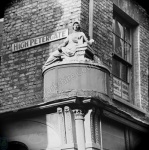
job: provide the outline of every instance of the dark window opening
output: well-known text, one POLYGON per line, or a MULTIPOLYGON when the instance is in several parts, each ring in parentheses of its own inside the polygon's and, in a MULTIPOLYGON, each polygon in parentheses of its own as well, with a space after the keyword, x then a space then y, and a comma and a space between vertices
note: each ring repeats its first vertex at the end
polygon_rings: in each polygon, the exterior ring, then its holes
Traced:
POLYGON ((17 141, 11 141, 13 142, 9 142, 8 145, 8 149, 6 150, 28 150, 28 148, 24 143, 17 141))

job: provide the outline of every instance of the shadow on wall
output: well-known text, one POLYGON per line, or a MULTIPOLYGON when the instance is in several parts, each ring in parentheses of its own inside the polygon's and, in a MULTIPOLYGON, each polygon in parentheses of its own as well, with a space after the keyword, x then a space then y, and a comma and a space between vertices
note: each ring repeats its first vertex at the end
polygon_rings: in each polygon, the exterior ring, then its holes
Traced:
POLYGON ((24 150, 33 149, 31 150, 52 149, 59 150, 60 147, 62 143, 61 138, 61 132, 59 126, 59 116, 57 112, 51 112, 53 113, 45 114, 38 114, 37 116, 37 113, 33 115, 29 114, 27 115, 31 115, 29 117, 22 114, 23 115, 14 118, 11 115, 11 120, 8 116, 6 121, 1 122, 0 127, 0 150, 24 150))
POLYGON ((141 136, 141 140, 137 143, 135 143, 135 147, 131 150, 149 150, 149 131, 141 136))
MULTIPOLYGON (((3 57, 2 68, 6 68, 6 64, 7 62, 9 68, 10 65, 15 69, 11 70, 8 68, 8 72, 1 70, 2 74, 3 82, 0 86, 3 92, 0 93, 0 109, 6 107, 8 104, 12 106, 6 109, 10 109, 15 110, 43 102, 43 95, 42 91, 43 87, 42 78, 42 66, 46 60, 49 54, 49 49, 53 47, 57 44, 57 41, 49 44, 45 44, 37 46, 33 48, 29 48, 12 54, 12 50, 11 47, 8 49, 3 48, 3 54, 2 59, 3 57), (5 85, 8 75, 11 81, 7 82, 7 87, 11 90, 7 90, 5 85), (12 64, 8 64, 8 61, 13 62, 12 64), (7 51, 10 51, 10 54, 6 54, 7 51), (18 91, 20 92, 12 92, 12 90, 18 91), (33 85, 32 87, 29 85, 33 85)), ((4 30, 3 37, 12 37, 9 41, 14 43, 22 41, 28 39, 55 32, 57 30, 64 28, 63 23, 61 26, 59 23, 64 12, 63 7, 65 6, 57 0, 51 1, 44 1, 30 0, 28 5, 24 5, 26 4, 25 0, 13 0, 7 7, 7 15, 4 17, 8 25, 7 27, 4 20, 4 30), (9 14, 9 9, 16 5, 20 7, 18 9, 14 10, 12 14, 9 14), (19 27, 16 22, 20 22, 19 27)), ((9 42, 7 43, 2 43, 7 45, 11 45, 9 42)))

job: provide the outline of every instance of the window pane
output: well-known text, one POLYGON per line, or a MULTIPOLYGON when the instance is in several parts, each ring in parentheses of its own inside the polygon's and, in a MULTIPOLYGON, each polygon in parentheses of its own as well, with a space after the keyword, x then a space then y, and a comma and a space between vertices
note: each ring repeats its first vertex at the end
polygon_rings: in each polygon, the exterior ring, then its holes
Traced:
POLYGON ((114 75, 119 78, 120 78, 120 62, 113 58, 112 64, 113 62, 112 67, 112 71, 113 75, 114 75))
POLYGON ((131 32, 129 31, 131 31, 129 27, 123 22, 118 20, 119 19, 115 16, 114 15, 115 19, 113 19, 113 43, 114 53, 121 57, 122 58, 129 62, 131 62, 131 37, 130 39, 131 35, 130 37, 131 32))
POLYGON ((130 28, 126 27, 125 28, 124 33, 125 31, 124 35, 125 33, 125 41, 130 44, 130 28))
POLYGON ((115 53, 118 55, 123 58, 124 52, 123 53, 124 49, 124 45, 123 47, 124 43, 119 37, 115 36, 115 53))
POLYGON ((124 46, 124 59, 129 62, 130 62, 131 50, 131 45, 129 43, 125 43, 124 46))
POLYGON ((116 19, 115 22, 115 34, 121 38, 123 39, 124 36, 123 27, 116 19))
POLYGON ((126 65, 122 64, 121 65, 121 79, 126 82, 127 82, 127 72, 128 70, 126 65))
POLYGON ((114 42, 114 50, 116 54, 123 58, 124 58, 124 30, 122 24, 120 23, 116 20, 115 21, 115 28, 114 35, 115 33, 114 42))

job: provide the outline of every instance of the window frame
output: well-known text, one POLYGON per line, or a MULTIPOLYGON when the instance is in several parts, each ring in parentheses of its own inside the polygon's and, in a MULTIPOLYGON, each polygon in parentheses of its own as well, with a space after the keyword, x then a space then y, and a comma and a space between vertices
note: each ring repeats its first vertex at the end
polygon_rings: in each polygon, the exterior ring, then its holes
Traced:
MULTIPOLYGON (((113 46, 114 54, 118 56, 120 58, 121 58, 122 61, 125 60, 123 61, 129 63, 127 64, 132 64, 132 56, 131 58, 132 54, 133 47, 131 46, 133 46, 132 41, 132 29, 131 31, 132 26, 123 18, 123 20, 118 13, 114 12, 113 14, 113 18, 114 22, 113 20, 114 23, 112 24, 113 27, 111 28, 114 28, 112 31, 113 35, 113 39, 114 41, 113 42, 115 43, 115 37, 116 37, 123 41, 124 45, 126 43, 129 45, 131 45, 130 52, 130 54, 129 61, 128 61, 124 58, 116 53, 114 47, 115 46, 113 43, 113 46), (113 32, 114 29, 115 31, 115 21, 119 22, 122 26, 123 27, 129 28, 130 30, 130 42, 128 42, 125 40, 125 34, 124 34, 125 32, 123 33, 124 35, 123 35, 124 37, 123 38, 116 34, 114 30, 113 32), (114 24, 114 26, 113 25, 114 24)), ((124 52, 125 54, 125 49, 124 52)), ((123 47, 124 49, 124 46, 123 47)))
MULTIPOLYGON (((133 96, 133 92, 135 92, 132 90, 133 78, 133 24, 126 19, 125 18, 126 16, 124 17, 120 15, 122 14, 114 10, 113 13, 113 21, 114 19, 114 18, 118 18, 117 20, 119 21, 120 19, 120 23, 122 23, 124 27, 129 28, 130 30, 130 38, 131 48, 129 53, 127 54, 131 56, 127 56, 125 57, 130 59, 128 60, 127 60, 116 53, 114 47, 115 37, 113 36, 117 36, 115 32, 114 34, 114 30, 112 30, 113 38, 113 44, 112 61, 112 73, 113 79, 112 77, 113 83, 113 98, 116 99, 120 99, 122 101, 127 101, 131 103, 133 103, 133 101, 131 100, 133 96), (127 73, 127 80, 125 81, 121 78, 122 76, 121 74, 120 77, 114 75, 113 70, 113 59, 119 61, 121 69, 122 71, 122 63, 125 67, 126 65, 127 73), (120 84, 119 86, 121 93, 117 94, 116 93, 114 87, 115 89, 115 83, 114 78, 115 78, 121 82, 121 86, 120 84), (128 93, 128 97, 123 96, 123 92, 125 92, 122 88, 124 84, 122 83, 125 83, 127 85, 128 89, 127 88, 128 93)), ((111 28, 115 29, 115 24, 112 24, 113 27, 111 28)), ((124 43, 126 42, 128 41, 124 41, 124 43)), ((113 22, 115 23, 114 20, 113 22)), ((124 38, 123 40, 125 40, 124 38)), ((121 71, 120 73, 122 73, 121 71)))

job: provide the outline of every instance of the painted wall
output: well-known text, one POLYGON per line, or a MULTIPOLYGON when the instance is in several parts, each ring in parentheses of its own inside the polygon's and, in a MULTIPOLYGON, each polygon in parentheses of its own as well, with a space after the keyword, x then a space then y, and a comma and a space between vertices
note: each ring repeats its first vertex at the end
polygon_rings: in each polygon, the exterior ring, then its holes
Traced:
POLYGON ((7 140, 7 142, 16 141, 22 142, 23 143, 31 150, 51 149, 58 149, 62 144, 60 136, 59 123, 58 114, 56 113, 52 113, 50 114, 40 115, 37 117, 26 117, 23 119, 21 118, 16 120, 10 119, 5 123, 3 127, 1 125, 1 135, 3 132, 3 138, 4 136, 7 140))

